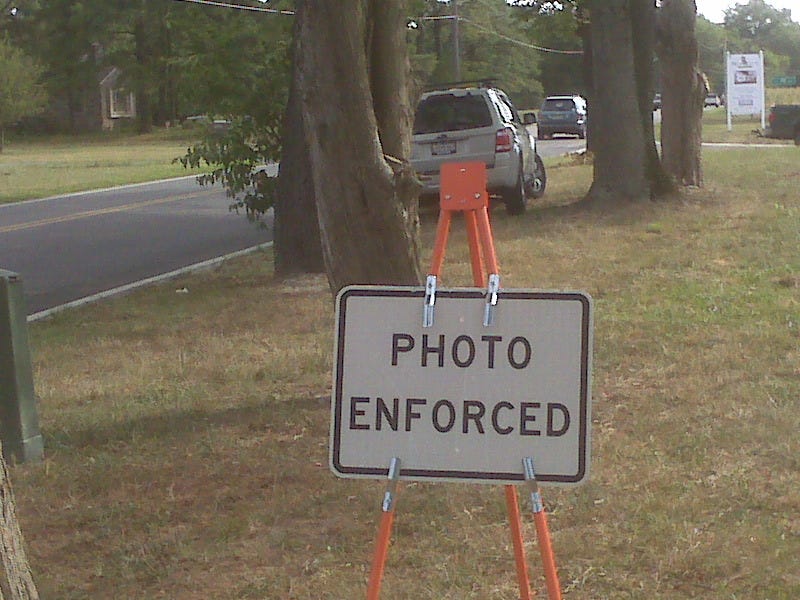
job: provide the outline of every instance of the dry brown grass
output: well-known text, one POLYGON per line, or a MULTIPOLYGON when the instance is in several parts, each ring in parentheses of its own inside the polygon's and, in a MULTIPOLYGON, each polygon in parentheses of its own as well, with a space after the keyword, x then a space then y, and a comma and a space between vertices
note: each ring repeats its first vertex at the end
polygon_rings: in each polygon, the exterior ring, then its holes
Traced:
MULTIPOLYGON (((547 202, 517 219, 495 210, 493 221, 504 286, 586 290, 596 299, 592 477, 581 488, 544 488, 561 580, 568 599, 790 599, 800 597, 800 417, 800 287, 798 169, 795 149, 768 149, 770 154, 707 152, 707 187, 670 202, 649 204, 610 214, 573 210, 569 205, 589 187, 590 166, 551 168, 547 202), (764 172, 778 175, 762 184, 764 172)), ((382 482, 338 480, 328 472, 327 457, 333 306, 323 278, 275 282, 267 254, 243 258, 214 270, 61 315, 32 325, 35 377, 48 456, 42 464, 18 466, 13 472, 21 520, 38 586, 44 598, 169 598, 350 599, 364 596, 383 490, 382 482)), ((382 598, 391 599, 518 598, 502 490, 496 486, 402 484, 382 598)), ((462 286, 470 281, 463 237, 456 226, 445 264, 445 283, 462 286)), ((526 520, 525 532, 532 577, 544 595, 532 520, 526 520)), ((423 237, 430 248, 433 223, 427 219, 423 237)))

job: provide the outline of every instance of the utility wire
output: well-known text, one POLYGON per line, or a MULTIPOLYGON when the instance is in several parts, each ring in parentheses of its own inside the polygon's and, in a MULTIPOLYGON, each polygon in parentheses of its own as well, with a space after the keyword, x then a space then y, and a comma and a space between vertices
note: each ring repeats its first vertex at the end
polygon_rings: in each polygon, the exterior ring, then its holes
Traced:
POLYGON ((432 15, 428 16, 424 16, 416 18, 415 20, 425 20, 429 21, 444 20, 453 20, 460 17, 456 15, 432 15))
MULTIPOLYGON (((457 19, 466 23, 484 32, 501 38, 512 43, 543 52, 570 55, 579 55, 583 54, 583 50, 561 50, 544 47, 517 40, 493 30, 480 25, 471 20, 461 16, 451 15, 444 15, 442 16, 427 16, 419 17, 418 20, 448 20, 457 19)), ((172 0, 174 1, 241 10, 246 11, 276 14, 291 16, 295 15, 294 11, 252 6, 213 0, 172 0)))
POLYGON ((539 51, 549 53, 571 55, 582 55, 584 50, 561 50, 544 47, 532 44, 515 39, 485 27, 465 17, 459 17, 459 21, 463 21, 476 28, 484 32, 498 37, 512 43, 539 51))
POLYGON ((252 6, 211 0, 172 0, 176 1, 216 7, 227 8, 253 12, 258 12, 276 14, 291 16, 295 15, 294 11, 252 6))

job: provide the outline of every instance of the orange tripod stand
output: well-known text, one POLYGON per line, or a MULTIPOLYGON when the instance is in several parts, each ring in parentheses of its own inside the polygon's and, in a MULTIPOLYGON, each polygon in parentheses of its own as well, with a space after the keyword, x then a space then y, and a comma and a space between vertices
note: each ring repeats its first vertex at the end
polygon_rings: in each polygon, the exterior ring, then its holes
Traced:
MULTIPOLYGON (((474 286, 478 287, 487 286, 484 326, 491 326, 497 304, 500 277, 488 213, 488 195, 486 189, 486 168, 483 162, 467 163, 444 163, 441 169, 440 210, 430 271, 426 281, 423 327, 433 326, 437 284, 443 263, 452 220, 455 213, 463 213, 469 245, 474 286)), ((561 594, 546 516, 537 483, 532 458, 525 458, 522 462, 526 481, 530 490, 531 503, 544 571, 549 600, 561 600, 561 594)), ((400 472, 400 459, 394 457, 389 468, 388 483, 382 506, 382 517, 368 587, 367 600, 378 600, 382 581, 394 517, 396 487, 400 472)), ((521 600, 531 600, 532 594, 522 535, 522 527, 517 492, 514 485, 505 485, 505 494, 514 551, 521 600)))

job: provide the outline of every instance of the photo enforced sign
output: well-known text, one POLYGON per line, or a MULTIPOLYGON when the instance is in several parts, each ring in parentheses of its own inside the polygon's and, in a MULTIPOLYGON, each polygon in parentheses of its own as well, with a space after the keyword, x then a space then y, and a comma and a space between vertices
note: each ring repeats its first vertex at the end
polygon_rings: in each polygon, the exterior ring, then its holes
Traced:
POLYGON ((592 301, 585 293, 501 290, 491 326, 484 326, 485 290, 469 288, 437 291, 433 326, 423 327, 424 289, 414 287, 345 287, 337 297, 336 341, 331 422, 330 467, 340 477, 384 478, 393 457, 401 459, 401 479, 515 483, 523 481, 522 459, 533 458, 538 481, 562 484, 579 484, 588 476, 590 452, 590 407, 592 332, 592 301))

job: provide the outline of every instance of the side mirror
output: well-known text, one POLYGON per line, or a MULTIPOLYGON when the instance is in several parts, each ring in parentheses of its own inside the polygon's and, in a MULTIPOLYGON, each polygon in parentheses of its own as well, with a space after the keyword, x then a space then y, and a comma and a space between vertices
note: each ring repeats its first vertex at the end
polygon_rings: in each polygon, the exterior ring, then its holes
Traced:
POLYGON ((536 116, 534 112, 528 112, 523 115, 523 123, 526 125, 536 124, 537 120, 536 116))

